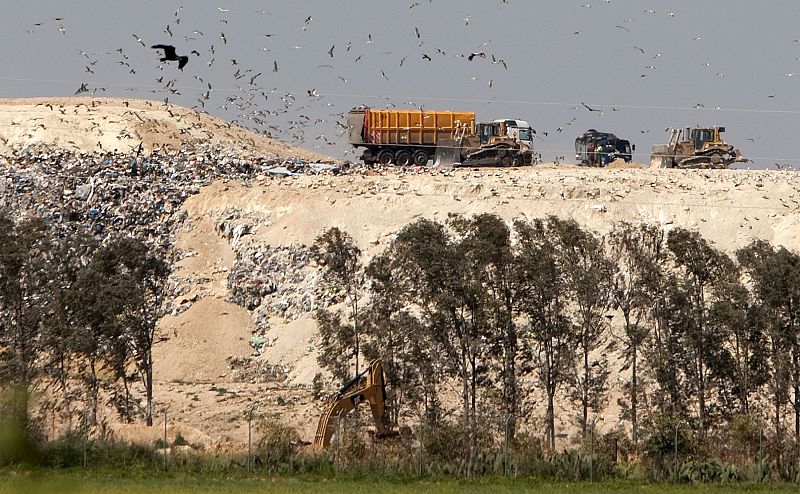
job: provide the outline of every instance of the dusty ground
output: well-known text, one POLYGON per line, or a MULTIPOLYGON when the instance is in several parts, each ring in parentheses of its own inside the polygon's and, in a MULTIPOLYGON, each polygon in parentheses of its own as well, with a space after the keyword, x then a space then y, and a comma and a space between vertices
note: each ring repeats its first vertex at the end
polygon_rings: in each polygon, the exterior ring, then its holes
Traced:
MULTIPOLYGON (((306 439, 312 439, 319 405, 311 400, 310 382, 318 370, 315 346, 316 330, 309 313, 290 321, 273 317, 267 337, 271 343, 259 360, 273 365, 287 376, 279 382, 235 382, 227 358, 251 355, 252 318, 248 311, 227 301, 227 274, 236 257, 230 243, 218 232, 218 222, 227 212, 236 211, 244 217, 261 218, 245 241, 267 245, 308 244, 325 229, 335 225, 350 233, 368 258, 381 250, 405 224, 423 216, 444 221, 449 213, 473 214, 491 211, 509 221, 553 214, 571 218, 601 234, 618 221, 655 222, 669 228, 679 226, 697 229, 718 247, 731 252, 757 238, 800 251, 800 180, 795 172, 732 170, 693 171, 640 169, 630 165, 593 169, 551 164, 518 169, 463 169, 420 173, 370 172, 360 175, 266 178, 246 184, 222 180, 207 187, 183 204, 189 219, 176 240, 184 255, 175 273, 191 287, 177 300, 189 309, 161 320, 159 340, 155 347, 156 409, 169 405, 170 437, 179 432, 190 441, 210 448, 240 446, 247 440, 246 410, 252 408, 298 426, 306 439)), ((43 142, 80 150, 133 149, 142 142, 146 149, 163 145, 178 146, 184 139, 221 143, 242 151, 299 155, 316 160, 324 157, 297 150, 206 115, 158 102, 97 98, 50 98, 37 100, 0 100, 0 154, 11 146, 43 142)), ((159 437, 161 429, 118 425, 113 426, 120 437, 149 441, 159 437)))

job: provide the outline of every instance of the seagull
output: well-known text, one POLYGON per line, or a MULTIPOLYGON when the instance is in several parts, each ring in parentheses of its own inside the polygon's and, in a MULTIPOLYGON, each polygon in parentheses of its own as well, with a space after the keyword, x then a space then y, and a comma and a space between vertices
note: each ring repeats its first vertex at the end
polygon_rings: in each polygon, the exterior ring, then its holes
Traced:
POLYGON ((330 49, 327 52, 332 59, 334 57, 334 53, 335 45, 332 45, 330 49))
POLYGON ((175 47, 171 45, 158 44, 150 47, 153 49, 162 49, 164 52, 164 56, 160 60, 161 62, 172 61, 177 61, 179 70, 183 70, 184 66, 188 63, 188 56, 177 56, 175 47))
POLYGON ((581 105, 591 112, 601 112, 602 114, 601 110, 595 109, 591 107, 590 107, 583 102, 581 102, 581 105))
POLYGON ((472 61, 475 57, 486 58, 486 56, 485 52, 481 51, 477 52, 474 52, 469 55, 468 58, 469 61, 472 61))
POLYGON ((273 66, 273 72, 278 72, 279 68, 277 62, 278 61, 274 61, 273 66))
POLYGON ((502 59, 496 59, 494 55, 491 56, 492 60, 492 64, 502 64, 505 69, 507 70, 507 66, 506 62, 502 59))
POLYGON ((132 35, 136 41, 142 45, 144 47, 146 46, 142 39, 136 34, 132 34, 132 35))

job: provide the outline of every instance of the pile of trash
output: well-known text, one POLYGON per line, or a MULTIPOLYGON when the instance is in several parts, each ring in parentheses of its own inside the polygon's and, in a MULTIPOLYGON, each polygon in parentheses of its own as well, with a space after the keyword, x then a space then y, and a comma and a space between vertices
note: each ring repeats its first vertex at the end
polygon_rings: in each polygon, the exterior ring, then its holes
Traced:
POLYGON ((77 152, 44 146, 30 146, 0 157, 0 207, 17 217, 37 216, 47 220, 56 230, 64 232, 82 230, 103 238, 115 233, 134 235, 160 247, 170 248, 174 241, 174 233, 187 217, 180 210, 183 202, 202 187, 218 179, 249 180, 258 177, 284 177, 287 171, 291 174, 314 173, 340 173, 340 165, 308 162, 297 159, 287 159, 274 156, 238 156, 222 147, 203 144, 172 150, 157 150, 148 154, 137 152, 105 152, 99 153, 77 152))
MULTIPOLYGON (((80 232, 90 234, 101 241, 116 235, 136 236, 167 255, 172 262, 183 256, 174 246, 176 233, 187 219, 187 214, 181 210, 182 204, 203 186, 219 179, 250 180, 284 176, 283 169, 294 173, 337 173, 341 171, 339 165, 307 162, 300 159, 287 159, 274 156, 240 156, 223 147, 201 144, 184 147, 178 150, 159 149, 151 153, 133 152, 78 152, 41 145, 15 149, 13 153, 0 156, 0 209, 15 218, 37 217, 46 220, 57 234, 63 237, 80 232)), ((187 310, 200 295, 189 298, 176 299, 170 312, 175 315, 187 310)), ((183 280, 172 279, 169 293, 174 297, 181 297, 188 290, 183 280)), ((237 238, 246 233, 240 228, 233 233, 237 238)))

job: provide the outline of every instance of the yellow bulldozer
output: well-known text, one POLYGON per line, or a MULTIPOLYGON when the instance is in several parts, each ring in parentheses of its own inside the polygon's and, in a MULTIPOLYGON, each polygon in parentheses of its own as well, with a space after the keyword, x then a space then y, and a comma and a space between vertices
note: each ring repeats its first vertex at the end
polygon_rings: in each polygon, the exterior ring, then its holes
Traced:
POLYGON ((500 119, 492 122, 475 124, 475 133, 470 133, 463 128, 454 133, 453 138, 440 138, 437 142, 436 154, 434 158, 435 166, 458 166, 462 167, 481 166, 514 166, 529 165, 535 163, 537 159, 533 146, 533 137, 535 130, 531 128, 527 121, 512 119, 500 119))
POLYGON ((651 168, 675 168, 690 169, 729 168, 733 163, 750 161, 742 157, 740 151, 722 140, 721 133, 725 132, 725 127, 692 128, 688 127, 684 129, 671 129, 670 139, 667 144, 653 145, 651 159, 651 168))
POLYGON ((377 359, 370 362, 369 367, 347 383, 334 395, 327 402, 319 421, 313 445, 315 449, 323 449, 329 445, 338 424, 338 418, 365 402, 369 403, 375 426, 374 437, 378 438, 394 436, 398 434, 387 413, 385 384, 382 363, 377 359))

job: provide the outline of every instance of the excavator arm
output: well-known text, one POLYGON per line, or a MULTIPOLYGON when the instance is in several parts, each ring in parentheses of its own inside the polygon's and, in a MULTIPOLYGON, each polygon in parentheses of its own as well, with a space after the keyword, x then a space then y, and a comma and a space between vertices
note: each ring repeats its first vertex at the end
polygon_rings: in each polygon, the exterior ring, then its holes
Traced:
POLYGON ((348 412, 364 402, 369 403, 378 435, 391 435, 391 429, 386 411, 386 398, 385 385, 381 360, 373 360, 365 371, 349 382, 335 395, 327 403, 319 421, 314 442, 314 446, 319 449, 327 447, 336 428, 338 417, 348 412))

